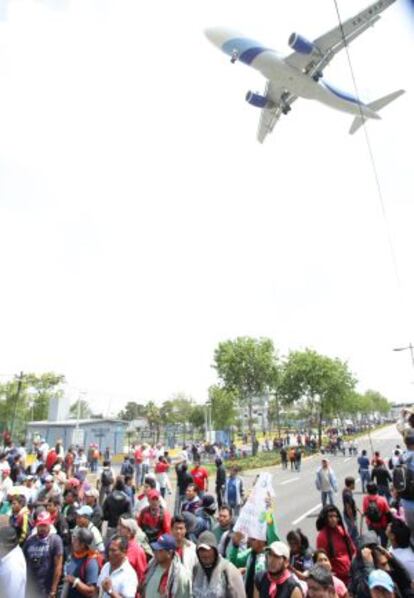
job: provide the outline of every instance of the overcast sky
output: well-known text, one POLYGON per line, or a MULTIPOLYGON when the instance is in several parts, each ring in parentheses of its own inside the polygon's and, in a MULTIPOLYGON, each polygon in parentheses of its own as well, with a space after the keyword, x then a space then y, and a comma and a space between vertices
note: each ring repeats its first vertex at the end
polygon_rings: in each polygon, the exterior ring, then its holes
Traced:
MULTIPOLYGON (((272 337, 280 355, 306 348, 346 360, 359 381, 359 391, 374 388, 395 402, 414 399, 414 372, 409 352, 393 353, 392 348, 414 342, 413 117, 414 70, 412 66, 414 26, 401 0, 384 13, 379 23, 351 45, 350 53, 361 99, 368 102, 403 87, 408 93, 383 111, 383 120, 367 125, 387 214, 384 219, 363 130, 354 136, 347 135, 353 117, 307 100, 298 101, 262 146, 255 140, 259 111, 243 101, 247 90, 263 90, 265 82, 256 72, 240 63, 233 64, 203 37, 207 26, 228 25, 286 54, 289 35, 294 30, 312 39, 338 24, 333 0, 232 0, 140 2, 136 0, 0 0, 0 241, 2 288, 0 299, 0 378, 17 372, 53 370, 65 374, 72 394, 83 388, 95 409, 116 411, 128 400, 164 400, 179 390, 202 402, 216 376, 210 365, 218 342, 243 335, 272 337), (392 263, 390 241, 398 269, 392 263)), ((345 52, 324 71, 326 80, 352 93, 353 87, 345 52)), ((370 3, 363 0, 338 0, 344 20, 370 3)))

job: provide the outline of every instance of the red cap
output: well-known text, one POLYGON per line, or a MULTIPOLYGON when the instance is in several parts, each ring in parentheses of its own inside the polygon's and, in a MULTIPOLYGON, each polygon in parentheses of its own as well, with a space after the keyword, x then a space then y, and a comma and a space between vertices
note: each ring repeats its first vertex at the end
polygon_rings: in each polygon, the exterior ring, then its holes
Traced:
POLYGON ((41 511, 37 517, 35 526, 44 525, 51 525, 52 521, 50 515, 45 511, 41 511))
POLYGON ((160 498, 160 494, 158 490, 154 489, 152 489, 147 493, 148 500, 158 499, 160 498))
POLYGON ((79 486, 80 484, 80 480, 72 477, 73 478, 69 478, 66 483, 67 485, 72 487, 75 488, 79 486))

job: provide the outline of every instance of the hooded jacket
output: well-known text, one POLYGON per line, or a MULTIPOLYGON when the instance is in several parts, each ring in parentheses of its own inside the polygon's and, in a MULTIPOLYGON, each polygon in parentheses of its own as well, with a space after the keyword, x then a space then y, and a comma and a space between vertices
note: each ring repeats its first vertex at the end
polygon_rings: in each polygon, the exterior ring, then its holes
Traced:
POLYGON ((126 516, 130 516, 131 510, 131 504, 129 499, 125 493, 119 490, 113 490, 107 497, 103 506, 103 519, 108 521, 108 527, 115 528, 121 515, 126 516))
POLYGON ((242 578, 236 567, 230 562, 219 555, 218 551, 216 538, 212 532, 207 531, 200 534, 197 544, 197 549, 198 563, 195 568, 193 578, 193 598, 246 598, 244 586, 242 578), (199 550, 203 547, 208 547, 215 552, 215 561, 212 567, 208 570, 202 564, 199 558, 199 550))

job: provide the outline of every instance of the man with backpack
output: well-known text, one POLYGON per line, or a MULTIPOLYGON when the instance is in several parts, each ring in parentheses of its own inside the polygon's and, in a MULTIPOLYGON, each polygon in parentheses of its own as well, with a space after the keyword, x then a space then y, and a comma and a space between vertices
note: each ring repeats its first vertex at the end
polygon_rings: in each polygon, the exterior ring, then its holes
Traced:
POLYGON ((383 547, 387 547, 387 542, 386 529, 391 518, 390 509, 387 500, 378 494, 378 486, 373 482, 369 482, 367 485, 367 490, 368 494, 363 498, 363 513, 366 518, 367 527, 371 531, 376 532, 379 537, 383 547))
POLYGON ((124 455, 124 460, 121 466, 121 469, 120 474, 125 477, 125 476, 129 476, 133 477, 135 472, 134 473, 134 468, 128 455, 124 455))
POLYGON ((98 482, 99 490, 99 504, 102 505, 106 497, 110 494, 114 480, 114 474, 109 460, 104 460, 103 465, 103 469, 100 478, 98 482))
POLYGON ((64 595, 68 598, 82 598, 86 596, 91 596, 97 585, 100 567, 97 556, 91 548, 93 541, 93 535, 87 528, 79 528, 73 533, 72 540, 72 553, 65 567, 66 574, 64 578, 64 595))
POLYGON ((391 497, 389 483, 393 481, 389 471, 383 462, 373 466, 371 473, 371 481, 375 481, 378 487, 378 492, 380 496, 384 496, 390 503, 391 497))

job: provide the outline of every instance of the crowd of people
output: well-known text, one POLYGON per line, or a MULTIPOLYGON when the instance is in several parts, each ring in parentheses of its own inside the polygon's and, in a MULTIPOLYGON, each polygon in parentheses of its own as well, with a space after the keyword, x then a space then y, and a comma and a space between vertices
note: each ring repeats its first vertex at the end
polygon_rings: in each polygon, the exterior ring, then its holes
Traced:
MULTIPOLYGON (((338 481, 330 461, 323 455, 314 480, 323 505, 316 521, 315 537, 309 538, 299 529, 291 529, 284 540, 279 534, 270 497, 265 502, 264 535, 241 532, 237 524, 250 493, 237 466, 226 467, 224 457, 219 450, 215 452, 215 470, 212 476, 194 452, 191 456, 185 447, 174 462, 162 446, 152 447, 150 456, 146 445, 135 447, 124 459, 119 470, 112 465, 110 452, 100 456, 97 447, 65 449, 60 441, 50 448, 43 439, 35 444, 35 462, 28 466, 25 447, 17 447, 6 434, 0 457, 0 595, 15 598, 74 598, 99 596, 105 598, 321 598, 414 598, 414 430, 404 436, 405 448, 396 447, 391 455, 384 457, 378 451, 369 456, 364 449, 356 459, 364 496, 359 510, 354 497, 355 477, 345 477, 341 505, 334 504, 338 481)), ((300 471, 297 446, 281 446, 282 468, 286 468, 291 454, 294 471, 300 471)))

